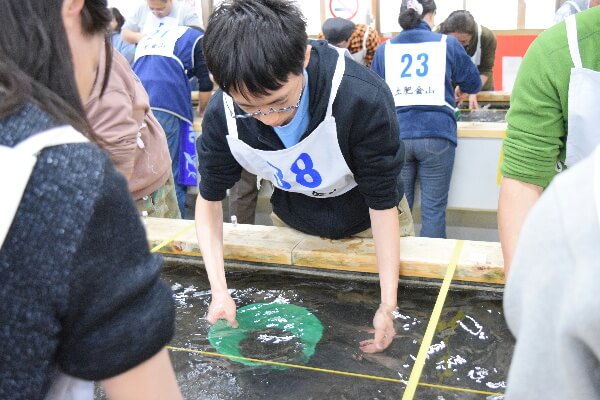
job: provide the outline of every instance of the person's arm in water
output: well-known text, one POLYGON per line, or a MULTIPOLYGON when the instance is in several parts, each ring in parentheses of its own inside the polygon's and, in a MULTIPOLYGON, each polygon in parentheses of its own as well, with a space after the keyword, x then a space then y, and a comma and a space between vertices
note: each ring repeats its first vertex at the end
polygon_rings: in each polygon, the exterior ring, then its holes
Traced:
POLYGON ((225 274, 223 252, 223 216, 222 205, 220 201, 211 201, 205 200, 200 193, 197 197, 195 213, 197 237, 201 251, 211 288, 211 302, 208 310, 207 321, 212 324, 221 319, 226 319, 232 327, 237 327, 235 302, 229 294, 225 274))
POLYGON ((509 270, 522 226, 529 211, 541 196, 542 192, 542 187, 510 178, 504 177, 502 181, 500 192, 498 210, 498 226, 504 261, 504 267, 505 277, 508 277, 509 270))
POLYGON ((182 398, 171 363, 167 350, 163 348, 161 351, 151 358, 129 370, 119 375, 102 381, 101 384, 110 400, 177 400, 182 398))
POLYGON ((382 352, 392 343, 395 333, 393 312, 397 305, 397 293, 399 278, 400 248, 400 231, 398 223, 398 212, 397 207, 385 210, 369 210, 374 241, 380 282, 381 300, 373 320, 375 331, 374 339, 365 340, 360 343, 361 350, 367 353, 382 352))

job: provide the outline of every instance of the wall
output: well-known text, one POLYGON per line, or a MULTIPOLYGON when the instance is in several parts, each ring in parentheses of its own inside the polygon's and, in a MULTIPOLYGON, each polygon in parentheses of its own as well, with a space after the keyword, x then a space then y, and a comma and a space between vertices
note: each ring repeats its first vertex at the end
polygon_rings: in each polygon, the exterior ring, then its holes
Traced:
POLYGON ((513 88, 511 82, 516 72, 513 68, 518 67, 519 61, 525 54, 529 46, 537 36, 537 34, 527 34, 523 35, 496 33, 497 42, 497 46, 494 69, 494 89, 510 91, 513 88), (506 76, 503 76, 506 69, 506 76))

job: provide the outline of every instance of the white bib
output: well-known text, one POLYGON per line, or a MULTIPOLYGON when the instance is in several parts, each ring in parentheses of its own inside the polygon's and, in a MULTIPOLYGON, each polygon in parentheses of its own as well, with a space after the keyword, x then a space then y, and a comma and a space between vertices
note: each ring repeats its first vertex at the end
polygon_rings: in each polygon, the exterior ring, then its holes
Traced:
POLYGON ((571 166, 592 153, 596 146, 600 144, 600 106, 600 72, 589 69, 583 68, 579 49, 575 14, 565 19, 569 48, 574 65, 571 71, 568 98, 568 127, 566 147, 566 166, 571 166))
POLYGON ((441 106, 448 105, 445 100, 446 47, 446 35, 442 35, 441 42, 405 43, 394 44, 389 42, 385 45, 385 79, 394 97, 396 107, 404 106, 425 105, 441 106))
POLYGON ((135 54, 135 61, 144 56, 162 56, 171 58, 177 60, 183 69, 185 67, 178 58, 174 56, 176 43, 179 38, 181 38, 188 29, 187 27, 178 26, 169 29, 159 28, 152 33, 145 37, 138 43, 135 54))
POLYGON ((63 126, 39 133, 26 139, 13 147, 0 146, 0 185, 3 189, 5 194, 0 212, 0 248, 1 248, 11 225, 36 162, 38 153, 45 148, 70 143, 83 143, 89 140, 70 126, 63 126))
POLYGON ((255 149, 238 139, 238 135, 236 119, 231 116, 228 110, 233 110, 233 101, 230 96, 223 94, 224 104, 228 128, 227 140, 232 154, 241 166, 248 171, 262 178, 270 181, 278 188, 282 190, 299 193, 313 197, 334 197, 346 193, 357 185, 351 172, 342 154, 337 137, 337 127, 332 112, 332 106, 342 79, 345 67, 345 61, 344 50, 338 49, 338 59, 332 85, 326 116, 316 129, 303 140, 290 148, 274 151, 267 151, 255 149))

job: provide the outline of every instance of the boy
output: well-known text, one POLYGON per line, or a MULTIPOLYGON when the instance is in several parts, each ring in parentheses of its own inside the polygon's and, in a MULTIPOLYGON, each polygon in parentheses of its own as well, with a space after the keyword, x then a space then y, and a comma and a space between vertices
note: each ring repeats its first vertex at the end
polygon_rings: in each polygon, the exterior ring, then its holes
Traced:
POLYGON ((223 261, 221 201, 230 187, 239 179, 242 168, 275 184, 272 199, 274 224, 293 228, 302 232, 334 239, 354 236, 374 238, 381 285, 381 303, 374 317, 375 338, 360 343, 364 352, 382 351, 389 346, 394 336, 393 313, 396 307, 399 270, 399 236, 413 233, 412 221, 399 177, 404 155, 392 96, 385 82, 323 41, 308 41, 305 19, 291 0, 232 0, 221 4, 212 15, 203 40, 207 65, 220 88, 209 102, 203 121, 203 133, 198 142, 200 184, 196 207, 197 233, 213 294, 207 318, 211 323, 222 317, 235 327, 235 304, 227 290, 223 261))

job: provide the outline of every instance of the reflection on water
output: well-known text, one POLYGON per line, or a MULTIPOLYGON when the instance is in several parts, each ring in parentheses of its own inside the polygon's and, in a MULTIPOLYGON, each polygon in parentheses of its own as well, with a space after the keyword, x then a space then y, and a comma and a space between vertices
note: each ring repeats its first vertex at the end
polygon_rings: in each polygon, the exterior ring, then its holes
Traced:
MULTIPOLYGON (((273 302, 293 304, 306 308, 321 320, 324 329, 322 338, 307 365, 314 368, 355 373, 370 376, 408 380, 437 294, 437 289, 400 287, 399 310, 396 314, 396 339, 384 353, 369 355, 361 353, 357 343, 373 335, 370 331, 373 315, 379 301, 379 288, 376 283, 352 282, 295 275, 288 273, 245 271, 228 274, 228 283, 238 307, 254 303, 273 302)), ((506 377, 514 342, 505 325, 499 294, 468 291, 450 291, 420 381, 436 387, 419 386, 416 399, 493 399, 497 397, 450 390, 438 386, 470 389, 498 393, 504 392, 506 377)), ((171 355, 185 399, 400 399, 404 390, 405 384, 294 368, 274 369, 269 366, 246 366, 221 357, 172 350, 171 355)), ((206 338, 210 327, 205 318, 210 296, 205 271, 189 266, 168 267, 164 274, 165 279, 171 284, 178 306, 176 335, 171 346, 210 352, 215 351, 206 338)), ((302 347, 301 341, 278 329, 263 329, 250 334, 240 344, 240 352, 246 357, 301 364, 298 355, 302 347)))

